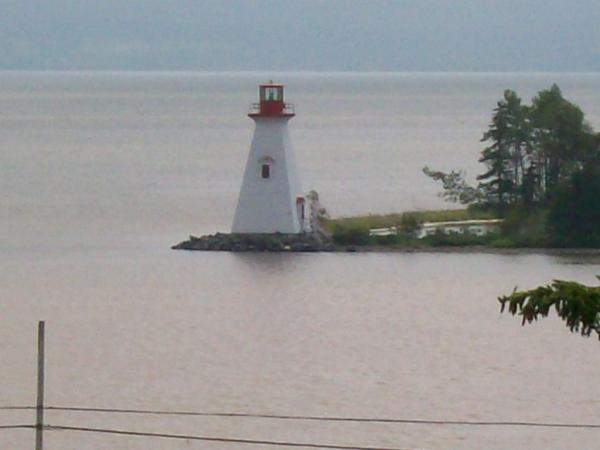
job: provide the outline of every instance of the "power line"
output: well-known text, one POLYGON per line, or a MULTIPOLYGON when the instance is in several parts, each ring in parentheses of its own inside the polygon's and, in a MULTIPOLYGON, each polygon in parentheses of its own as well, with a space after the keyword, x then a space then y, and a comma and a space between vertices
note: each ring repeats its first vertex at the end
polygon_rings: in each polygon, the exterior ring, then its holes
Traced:
MULTIPOLYGON (((343 417, 313 416, 267 414, 255 413, 219 413, 184 411, 151 410, 135 409, 116 409, 104 408, 47 406, 46 410, 80 412, 159 415, 241 418, 256 418, 280 420, 315 421, 367 423, 384 423, 430 425, 479 426, 508 426, 531 427, 562 428, 577 428, 600 429, 600 424, 583 424, 521 421, 482 421, 448 420, 409 419, 395 418, 377 418, 343 417)), ((34 409, 36 407, 16 406, 14 407, 0 407, 0 409, 34 409)))
POLYGON ((400 448, 372 447, 349 446, 326 444, 304 443, 280 441, 255 440, 247 439, 211 437, 205 436, 156 433, 97 428, 81 427, 60 426, 46 425, 45 429, 51 431, 74 431, 100 433, 146 437, 151 437, 175 439, 204 441, 209 442, 232 443, 272 446, 284 446, 289 447, 312 448, 343 450, 416 450, 418 449, 400 448))
POLYGON ((0 429, 6 430, 9 429, 31 429, 35 428, 35 425, 0 425, 0 429))

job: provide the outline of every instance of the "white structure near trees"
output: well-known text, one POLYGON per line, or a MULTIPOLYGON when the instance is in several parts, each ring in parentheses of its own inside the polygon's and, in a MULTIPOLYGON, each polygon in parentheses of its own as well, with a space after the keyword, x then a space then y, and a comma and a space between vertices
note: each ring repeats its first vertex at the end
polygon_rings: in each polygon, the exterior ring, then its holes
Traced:
MULTIPOLYGON (((431 222, 424 222, 420 224, 417 230, 416 237, 420 239, 440 233, 448 235, 453 234, 469 234, 478 236, 482 236, 493 233, 499 233, 502 222, 502 219, 480 219, 476 220, 449 221, 431 222)), ((385 236, 398 234, 398 227, 394 226, 387 228, 374 228, 369 230, 369 236, 385 236)))
POLYGON ((500 232, 500 227, 503 219, 481 219, 479 220, 445 221, 441 222, 425 222, 421 224, 418 237, 421 238, 439 233, 448 234, 469 234, 479 236, 483 236, 492 233, 496 233, 500 232))
POLYGON ((305 203, 292 149, 287 123, 294 115, 293 105, 284 102, 284 85, 271 83, 259 86, 259 102, 251 105, 249 115, 255 122, 255 128, 232 227, 232 233, 248 233, 257 234, 276 233, 295 234, 306 231, 305 221, 305 203))

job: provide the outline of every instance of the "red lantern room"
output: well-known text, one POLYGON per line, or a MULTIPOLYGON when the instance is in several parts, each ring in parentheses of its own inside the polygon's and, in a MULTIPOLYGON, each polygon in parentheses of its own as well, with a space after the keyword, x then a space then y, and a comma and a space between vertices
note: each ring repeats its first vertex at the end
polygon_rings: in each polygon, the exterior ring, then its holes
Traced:
POLYGON ((259 98, 260 102, 251 104, 248 115, 251 117, 294 117, 294 104, 284 102, 284 86, 281 84, 276 84, 271 81, 267 84, 259 85, 259 98))

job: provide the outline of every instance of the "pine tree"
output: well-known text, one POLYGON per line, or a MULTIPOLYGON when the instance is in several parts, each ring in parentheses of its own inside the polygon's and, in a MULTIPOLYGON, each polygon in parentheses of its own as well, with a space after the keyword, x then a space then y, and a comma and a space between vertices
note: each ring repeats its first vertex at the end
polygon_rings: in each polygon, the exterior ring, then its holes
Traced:
POLYGON ((555 84, 549 89, 540 91, 533 99, 530 113, 531 121, 534 132, 535 151, 539 173, 539 189, 544 200, 551 200, 556 193, 561 183, 569 179, 574 172, 582 168, 583 162, 587 157, 589 136, 593 133, 591 129, 584 121, 584 115, 580 108, 565 99, 559 87, 555 84))
POLYGON ((482 142, 490 142, 490 145, 483 150, 479 161, 486 165, 487 171, 478 176, 481 190, 483 191, 488 203, 503 211, 507 205, 516 203, 520 193, 518 189, 522 182, 525 171, 525 156, 527 152, 529 139, 528 130, 526 126, 526 111, 521 104, 521 100, 513 90, 505 90, 503 100, 499 101, 492 117, 492 121, 488 129, 483 135, 482 142))

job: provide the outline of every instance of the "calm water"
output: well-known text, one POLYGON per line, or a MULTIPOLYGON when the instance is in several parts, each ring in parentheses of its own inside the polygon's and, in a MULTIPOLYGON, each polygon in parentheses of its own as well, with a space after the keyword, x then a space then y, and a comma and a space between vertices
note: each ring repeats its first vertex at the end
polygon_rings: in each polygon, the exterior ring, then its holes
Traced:
MULTIPOLYGON (((251 255, 173 252, 168 247, 189 235, 229 230, 253 126, 245 116, 247 104, 255 100, 256 86, 271 74, 194 74, 0 73, 0 406, 34 404, 36 320, 47 320, 47 403, 53 405, 428 419, 600 423, 600 395, 598 391, 599 343, 571 335, 554 317, 523 329, 517 319, 499 314, 495 298, 516 286, 528 287, 561 277, 593 284, 600 271, 599 258, 576 256, 461 254, 383 254, 251 255)), ((442 169, 463 168, 472 179, 478 172, 479 139, 504 88, 514 88, 526 99, 556 81, 567 97, 580 105, 593 126, 600 129, 600 75, 287 74, 276 77, 286 84, 287 99, 296 104, 297 116, 290 125, 305 189, 316 189, 332 214, 337 215, 445 206, 435 195, 439 188, 419 172, 425 164, 442 169)), ((577 449, 597 447, 598 430, 297 422, 257 419, 123 416, 49 412, 47 423, 174 433, 363 446, 410 447, 429 449, 577 449)), ((46 433, 47 449, 244 449, 260 447, 55 432, 46 433)), ((30 448, 34 443, 31 431, 1 431, 0 448, 30 448)), ((32 413, 0 412, 0 424, 31 422, 32 413)))

